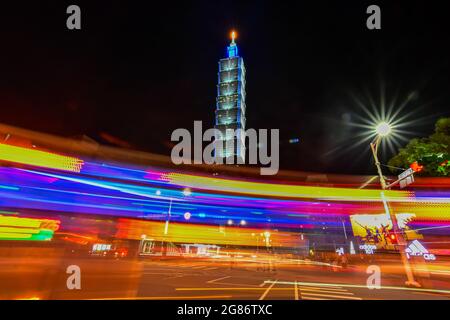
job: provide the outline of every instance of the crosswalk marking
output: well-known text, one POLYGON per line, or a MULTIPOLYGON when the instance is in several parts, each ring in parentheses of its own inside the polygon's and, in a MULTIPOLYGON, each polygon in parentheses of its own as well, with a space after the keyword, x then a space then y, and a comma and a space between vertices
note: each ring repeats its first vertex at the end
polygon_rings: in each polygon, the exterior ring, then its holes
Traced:
POLYGON ((324 298, 310 297, 302 297, 303 300, 328 300, 324 298))
POLYGON ((300 286, 301 291, 302 290, 309 291, 319 291, 326 292, 324 291, 331 293, 348 293, 348 291, 344 289, 336 289, 328 288, 310 287, 306 287, 300 286))
MULTIPOLYGON (((306 291, 314 293, 314 292, 327 293, 335 294, 350 295, 355 295, 352 293, 347 291, 339 292, 327 290, 312 289, 302 288, 301 289, 302 292, 306 291)), ((308 293, 303 293, 306 294, 308 293)))
MULTIPOLYGON (((355 300, 362 300, 361 298, 355 297, 353 293, 342 287, 338 285, 334 285, 324 286, 299 284, 297 281, 294 281, 294 290, 299 291, 301 295, 301 299, 308 300, 328 300, 332 299, 355 300)), ((297 294, 295 298, 297 301, 297 294)))
POLYGON ((311 297, 309 296, 318 297, 324 297, 334 299, 341 299, 358 300, 362 300, 361 298, 357 297, 346 296, 336 295, 327 294, 311 293, 302 293, 302 297, 311 297))

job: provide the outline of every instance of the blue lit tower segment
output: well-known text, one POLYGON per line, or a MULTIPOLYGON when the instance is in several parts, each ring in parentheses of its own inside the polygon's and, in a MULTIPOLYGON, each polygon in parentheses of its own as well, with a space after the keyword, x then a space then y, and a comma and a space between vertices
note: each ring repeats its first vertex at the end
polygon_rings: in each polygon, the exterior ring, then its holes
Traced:
POLYGON ((223 138, 223 147, 222 152, 217 152, 215 157, 226 158, 232 157, 239 161, 245 162, 245 136, 243 132, 239 135, 233 133, 227 132, 227 128, 235 130, 240 129, 245 132, 245 111, 246 107, 245 102, 245 68, 243 58, 238 56, 238 48, 235 42, 235 32, 232 32, 232 40, 230 44, 227 48, 228 57, 220 60, 219 65, 216 106, 216 117, 215 128, 221 131, 223 138), (229 146, 227 149, 227 141, 229 146))

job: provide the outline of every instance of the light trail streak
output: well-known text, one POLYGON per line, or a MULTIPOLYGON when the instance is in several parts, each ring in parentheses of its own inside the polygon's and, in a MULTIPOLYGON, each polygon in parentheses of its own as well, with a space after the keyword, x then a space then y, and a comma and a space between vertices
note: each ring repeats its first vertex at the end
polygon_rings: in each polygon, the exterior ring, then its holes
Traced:
MULTIPOLYGON (((92 162, 83 162, 83 172, 57 172, 34 169, 0 168, 0 195, 2 207, 18 211, 25 209, 137 218, 158 221, 164 220, 168 211, 169 201, 173 201, 171 213, 171 223, 185 222, 185 212, 190 212, 189 224, 200 226, 196 240, 207 241, 208 237, 198 235, 209 234, 207 225, 225 225, 230 219, 236 223, 242 220, 256 228, 290 228, 306 230, 325 227, 336 231, 342 229, 342 220, 356 214, 379 214, 384 212, 379 191, 351 188, 318 187, 310 186, 212 178, 197 175, 165 172, 156 168, 146 169, 92 162), (184 187, 192 188, 192 192, 188 195, 181 193, 184 187)), ((416 217, 410 224, 412 230, 441 233, 450 219, 450 207, 449 192, 434 192, 420 191, 416 197, 412 192, 388 191, 391 206, 396 213, 414 213, 416 217)), ((257 240, 246 240, 247 244, 255 245, 257 240)), ((179 240, 190 242, 186 237, 179 240)), ((259 234, 260 230, 255 229, 255 234, 259 234)))
POLYGON ((0 144, 0 160, 34 166, 76 172, 80 172, 83 162, 82 160, 72 157, 64 156, 48 152, 26 148, 3 144, 0 144))
MULTIPOLYGON (((318 187, 291 185, 260 183, 237 180, 221 179, 184 174, 176 173, 168 173, 161 178, 166 180, 171 184, 212 191, 230 192, 266 196, 293 198, 307 198, 325 200, 358 201, 380 201, 380 190, 374 190, 342 188, 318 187)), ((385 191, 387 198, 391 201, 410 199, 412 195, 408 192, 392 191, 385 191)))

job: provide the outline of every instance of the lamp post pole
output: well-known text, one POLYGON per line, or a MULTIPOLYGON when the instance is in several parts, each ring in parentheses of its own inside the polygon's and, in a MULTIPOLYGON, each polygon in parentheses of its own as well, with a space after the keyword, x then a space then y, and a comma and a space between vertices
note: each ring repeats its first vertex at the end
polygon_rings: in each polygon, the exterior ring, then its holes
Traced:
MULTIPOLYGON (((169 226, 170 218, 172 215, 172 204, 173 198, 171 197, 169 201, 169 210, 167 213, 166 222, 164 226, 164 240, 162 245, 163 249, 163 255, 166 255, 167 251, 167 245, 168 245, 166 237, 169 232, 169 226)), ((183 196, 186 197, 187 197, 191 195, 191 191, 189 188, 185 188, 183 191, 183 196)), ((161 195, 161 193, 160 191, 156 191, 158 192, 157 195, 161 195)))
POLYGON ((164 235, 167 235, 168 233, 169 222, 171 217, 172 198, 171 197, 169 204, 168 212, 166 218, 165 226, 164 231, 164 235))
POLYGON ((378 148, 380 144, 381 140, 381 136, 379 135, 378 134, 374 141, 370 143, 370 145, 375 162, 376 167, 378 172, 379 177, 381 186, 384 191, 386 188, 386 182, 383 175, 380 162, 379 163, 378 154, 378 148))
POLYGON ((164 235, 162 243, 162 256, 164 256, 164 258, 167 254, 167 245, 168 247, 167 239, 168 229, 171 216, 171 210, 173 198, 170 198, 168 212, 166 218, 164 229, 164 235))
POLYGON ((422 286, 414 279, 414 275, 412 271, 411 266, 405 252, 406 246, 406 242, 403 236, 402 232, 398 226, 398 223, 395 214, 392 213, 390 209, 383 190, 389 189, 391 185, 387 185, 384 177, 382 172, 381 165, 378 158, 378 148, 381 141, 382 135, 378 134, 374 141, 370 143, 370 145, 377 169, 379 177, 382 190, 381 195, 382 200, 385 211, 389 219, 391 220, 394 233, 397 237, 397 240, 402 261, 404 266, 407 279, 405 283, 407 286, 420 287, 422 286))

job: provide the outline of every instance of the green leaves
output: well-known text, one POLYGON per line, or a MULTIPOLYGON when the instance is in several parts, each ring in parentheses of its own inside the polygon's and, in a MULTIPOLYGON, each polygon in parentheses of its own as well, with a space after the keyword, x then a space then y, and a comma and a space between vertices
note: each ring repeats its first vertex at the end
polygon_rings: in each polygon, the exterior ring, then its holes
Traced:
POLYGON ((419 165, 423 165, 424 167, 420 174, 430 176, 450 176, 450 118, 441 118, 436 123, 435 128, 435 132, 427 138, 416 138, 411 140, 405 147, 400 149, 398 154, 389 160, 388 165, 395 167, 401 167, 406 168, 416 161, 419 165))

